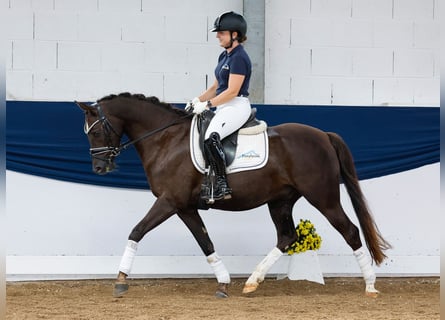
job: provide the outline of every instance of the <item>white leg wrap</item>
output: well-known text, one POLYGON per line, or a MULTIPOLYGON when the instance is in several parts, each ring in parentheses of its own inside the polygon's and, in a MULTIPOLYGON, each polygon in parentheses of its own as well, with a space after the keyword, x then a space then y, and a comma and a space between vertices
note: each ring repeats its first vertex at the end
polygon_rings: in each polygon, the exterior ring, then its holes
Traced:
POLYGON ((214 251, 214 253, 208 256, 207 257, 207 261, 211 267, 213 271, 216 276, 218 283, 230 284, 230 276, 228 271, 222 261, 220 257, 214 251))
POLYGON ((278 260, 283 254, 279 249, 275 247, 275 248, 271 250, 267 256, 259 263, 254 271, 247 281, 246 284, 257 284, 263 281, 265 276, 270 269, 278 260))
POLYGON ((366 284, 374 284, 376 279, 376 276, 372 267, 371 263, 371 259, 369 255, 368 255, 363 247, 362 247, 354 251, 354 255, 356 258, 362 272, 364 280, 365 280, 366 284))
POLYGON ((372 262, 370 257, 367 253, 365 249, 362 247, 353 252, 356 258, 362 272, 366 285, 366 292, 369 293, 378 293, 378 292, 374 287, 375 282, 376 280, 376 276, 372 266, 371 263, 372 262))
POLYGON ((129 239, 120 263, 119 270, 119 271, 124 273, 127 275, 129 275, 137 249, 138 243, 134 241, 130 240, 129 239))

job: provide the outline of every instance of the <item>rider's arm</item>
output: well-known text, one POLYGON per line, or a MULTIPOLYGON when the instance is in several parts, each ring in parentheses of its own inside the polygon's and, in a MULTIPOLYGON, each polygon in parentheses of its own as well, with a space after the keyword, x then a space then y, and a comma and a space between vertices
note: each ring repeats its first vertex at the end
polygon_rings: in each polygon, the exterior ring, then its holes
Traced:
POLYGON ((216 95, 216 90, 218 86, 218 81, 215 79, 214 83, 203 93, 198 97, 201 102, 207 101, 215 97, 216 95))
MULTIPOLYGON (((238 95, 240 91, 242 85, 246 75, 236 74, 230 74, 229 77, 228 88, 216 96, 205 99, 204 95, 199 97, 201 101, 205 101, 210 100, 212 106, 217 106, 225 103, 229 101, 238 95)), ((214 86, 216 83, 215 91, 215 95, 216 95, 217 80, 215 80, 214 86)), ((214 87, 212 85, 209 89, 214 87)), ((207 89, 206 93, 209 91, 207 89)))

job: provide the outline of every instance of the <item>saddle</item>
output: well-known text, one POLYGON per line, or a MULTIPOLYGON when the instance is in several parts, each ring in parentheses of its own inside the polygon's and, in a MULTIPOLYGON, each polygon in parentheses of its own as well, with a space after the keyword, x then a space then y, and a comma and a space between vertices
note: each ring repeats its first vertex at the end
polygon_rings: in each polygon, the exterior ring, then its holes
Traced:
MULTIPOLYGON (((251 113, 247 121, 243 125, 242 127, 223 139, 221 141, 222 146, 225 154, 226 164, 228 166, 233 163, 236 154, 236 150, 238 145, 238 134, 255 134, 264 131, 265 127, 264 122, 260 121, 256 118, 257 109, 252 107, 251 113)), ((207 129, 212 119, 216 114, 210 110, 206 110, 197 116, 197 127, 199 134, 199 144, 201 151, 203 151, 204 145, 204 136, 207 129)))

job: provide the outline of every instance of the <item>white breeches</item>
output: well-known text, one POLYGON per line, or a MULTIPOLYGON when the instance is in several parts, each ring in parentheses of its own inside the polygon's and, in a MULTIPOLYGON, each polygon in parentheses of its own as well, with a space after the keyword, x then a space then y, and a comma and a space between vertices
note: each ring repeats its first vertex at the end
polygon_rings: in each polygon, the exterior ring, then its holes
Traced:
POLYGON ((219 134, 221 140, 229 135, 241 127, 248 119, 251 113, 251 106, 248 97, 236 97, 226 103, 221 105, 216 108, 215 115, 211 121, 207 130, 205 134, 205 139, 209 138, 211 133, 216 132, 219 134))

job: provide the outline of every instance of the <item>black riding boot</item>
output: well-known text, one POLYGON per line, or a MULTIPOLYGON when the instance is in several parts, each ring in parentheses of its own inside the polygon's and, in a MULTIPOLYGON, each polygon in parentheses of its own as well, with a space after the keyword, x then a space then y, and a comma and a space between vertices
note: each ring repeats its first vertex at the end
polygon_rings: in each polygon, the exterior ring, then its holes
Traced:
POLYGON ((213 189, 209 190, 201 194, 202 198, 208 202, 213 200, 230 199, 232 191, 229 187, 227 183, 226 174, 226 167, 225 154, 224 154, 218 133, 214 132, 210 136, 207 140, 204 141, 204 152, 211 169, 214 173, 215 177, 213 185, 213 189))

